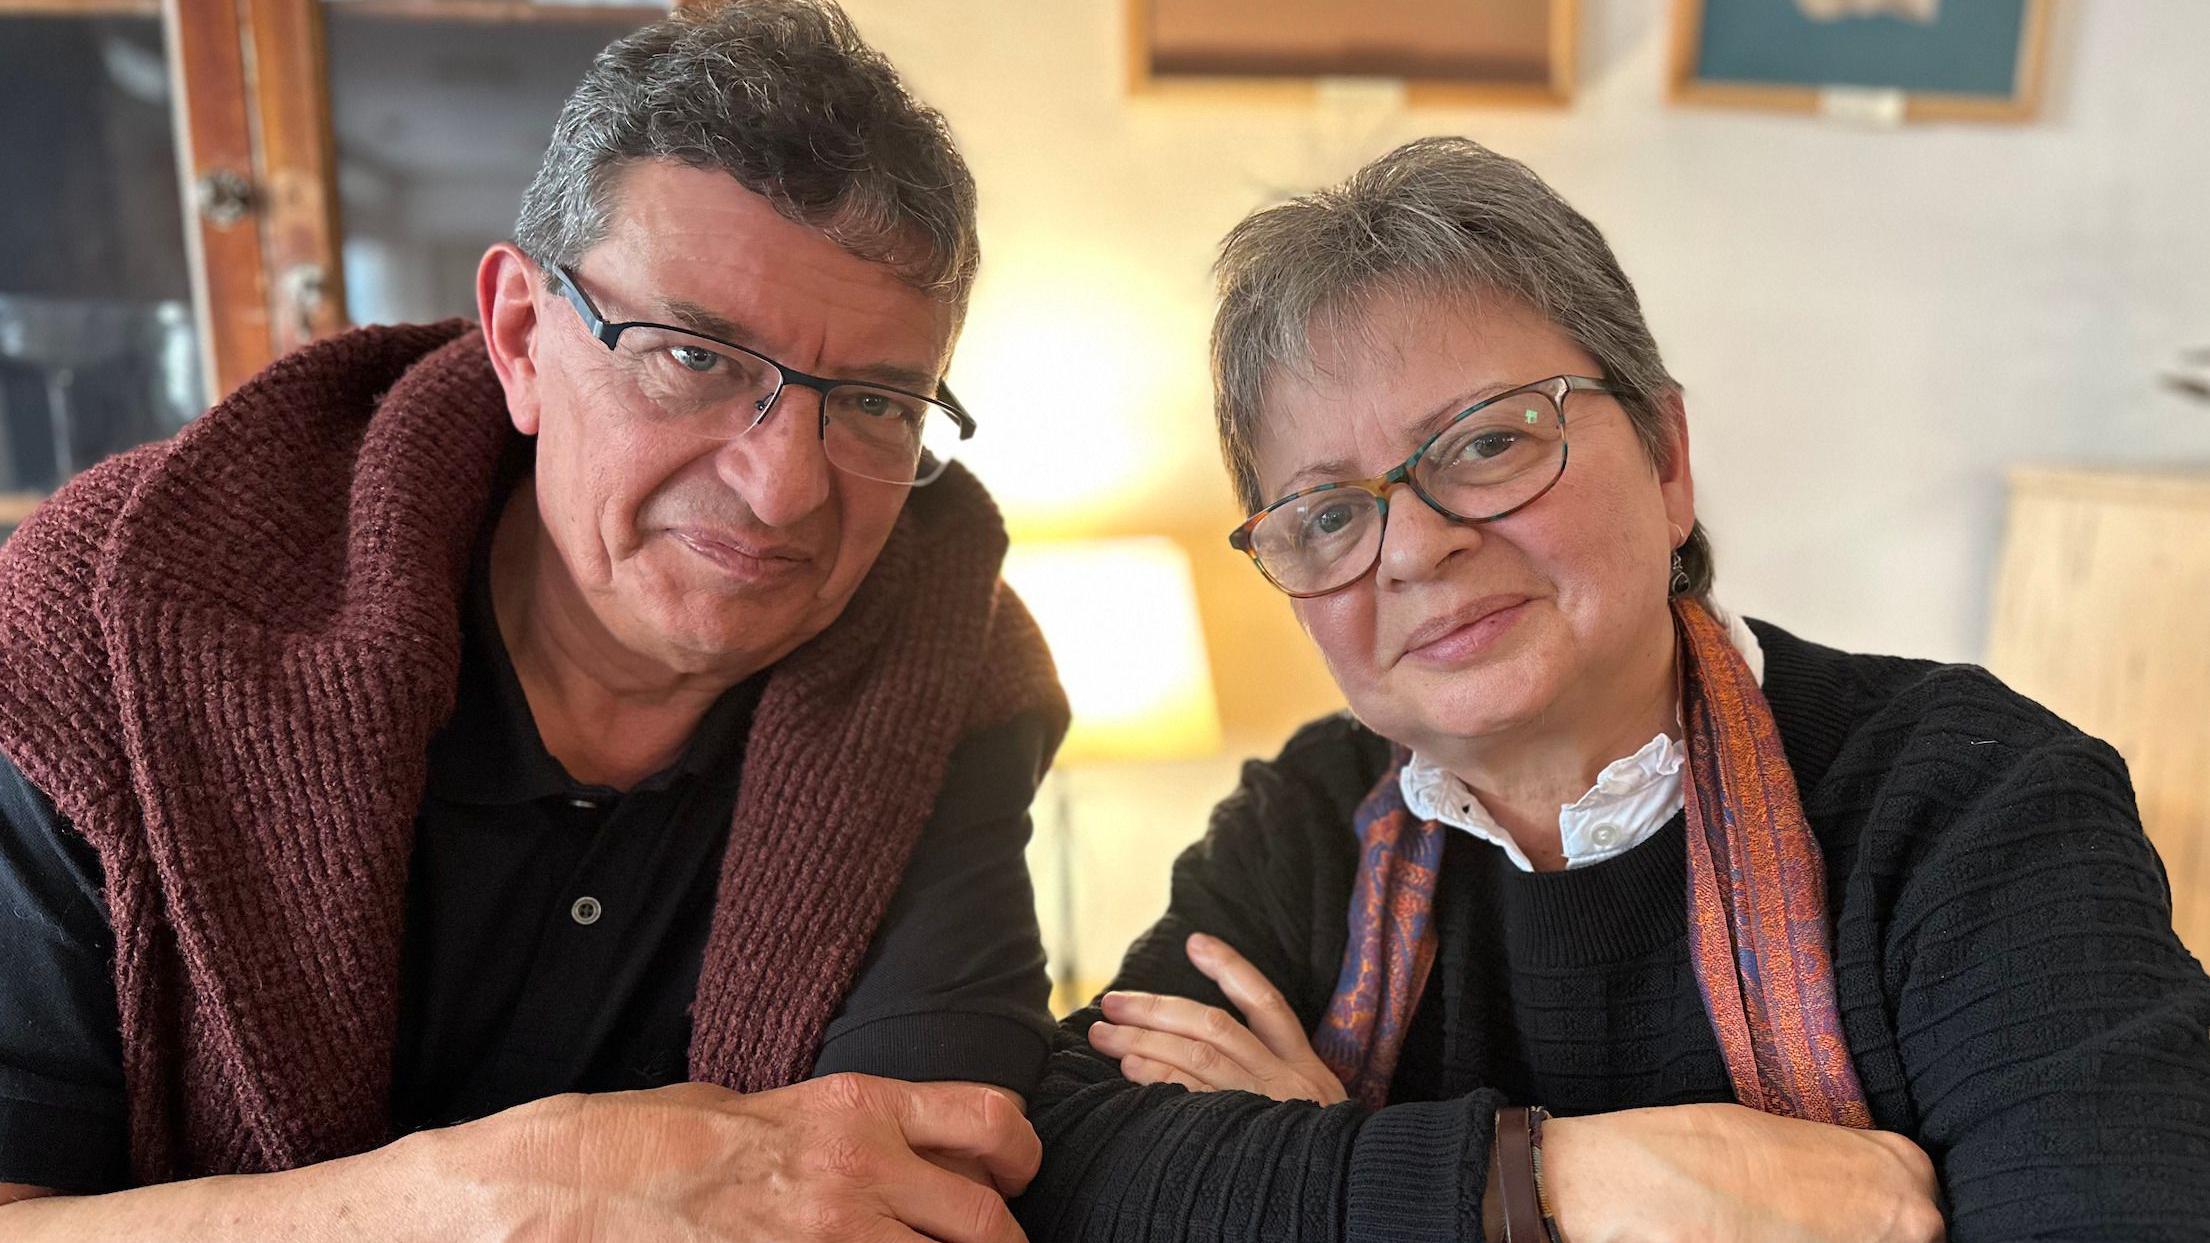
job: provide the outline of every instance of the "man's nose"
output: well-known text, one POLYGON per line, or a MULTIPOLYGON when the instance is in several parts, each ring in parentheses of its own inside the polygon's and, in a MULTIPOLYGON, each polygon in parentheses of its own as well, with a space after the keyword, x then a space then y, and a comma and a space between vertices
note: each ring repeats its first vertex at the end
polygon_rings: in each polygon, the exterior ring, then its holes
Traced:
POLYGON ((833 485, 821 435, 822 394, 796 385, 787 385, 748 429, 733 439, 717 454, 716 467, 722 478, 742 496, 754 515, 769 526, 791 526, 827 502, 833 485))

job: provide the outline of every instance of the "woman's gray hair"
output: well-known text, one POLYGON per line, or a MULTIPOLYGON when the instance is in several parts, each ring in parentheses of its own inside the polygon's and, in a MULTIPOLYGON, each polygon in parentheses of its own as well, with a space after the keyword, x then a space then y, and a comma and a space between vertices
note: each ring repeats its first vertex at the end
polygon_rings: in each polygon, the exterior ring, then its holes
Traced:
MULTIPOLYGON (((1224 457, 1246 513, 1264 506, 1256 469, 1256 446, 1269 386, 1280 376, 1310 374, 1313 330, 1355 325, 1375 297, 1405 294, 1446 299, 1491 296, 1515 298, 1541 313, 1595 359, 1604 378, 1614 385, 1651 461, 1664 467, 1675 450, 1666 409, 1680 387, 1666 370, 1630 283, 1598 230, 1525 166, 1466 138, 1434 137, 1407 143, 1365 166, 1341 184, 1251 214, 1227 234, 1214 270, 1220 293, 1212 340, 1217 422, 1224 457)), ((1713 576, 1709 541, 1698 523, 1680 549, 1689 595, 1706 596, 1713 576)))
POLYGON ((562 109, 542 165, 524 197, 514 238, 539 265, 572 265, 604 237, 610 223, 617 174, 628 165, 655 159, 723 172, 794 221, 816 229, 854 256, 891 267, 908 283, 963 313, 979 262, 975 185, 941 114, 912 97, 887 59, 862 40, 848 17, 829 0, 733 0, 717 7, 683 10, 625 36, 601 51, 562 109))

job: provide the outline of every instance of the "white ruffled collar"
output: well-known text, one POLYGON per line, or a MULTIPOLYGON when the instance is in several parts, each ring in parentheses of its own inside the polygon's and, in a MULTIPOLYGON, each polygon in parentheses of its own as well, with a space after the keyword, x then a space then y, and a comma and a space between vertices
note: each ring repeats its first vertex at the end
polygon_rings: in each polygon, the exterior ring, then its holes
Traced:
MULTIPOLYGON (((1572 804, 1559 808, 1561 841, 1567 869, 1591 865, 1623 854, 1657 833, 1683 805, 1682 773, 1686 747, 1662 732, 1632 754, 1607 763, 1590 789, 1572 804)), ((1399 784, 1409 810, 1423 819, 1438 821, 1498 846, 1518 869, 1532 872, 1532 863, 1511 836, 1489 814, 1469 786, 1454 775, 1415 752, 1401 772, 1399 784)), ((1761 685, 1765 660, 1756 637, 1740 619, 1713 604, 1711 609, 1761 685)))

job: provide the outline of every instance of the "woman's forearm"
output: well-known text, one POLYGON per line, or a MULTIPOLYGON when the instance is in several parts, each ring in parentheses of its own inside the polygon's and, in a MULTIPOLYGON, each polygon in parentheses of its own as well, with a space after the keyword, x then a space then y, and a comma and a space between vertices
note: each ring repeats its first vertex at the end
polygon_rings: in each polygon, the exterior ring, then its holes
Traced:
POLYGON ((1225 1240, 1294 1240, 1303 1243, 1430 1237, 1461 1231, 1484 1193, 1485 1172, 1498 1097, 1484 1091, 1457 1100, 1395 1105, 1373 1112, 1348 1103, 1325 1107, 1306 1101, 1279 1102, 1241 1091, 1191 1093, 1176 1087, 1138 1085, 1122 1078, 1112 1062, 1085 1048, 1057 1053, 1030 1116, 1045 1147, 1043 1167, 1015 1211, 1033 1241, 1209 1232, 1225 1240))

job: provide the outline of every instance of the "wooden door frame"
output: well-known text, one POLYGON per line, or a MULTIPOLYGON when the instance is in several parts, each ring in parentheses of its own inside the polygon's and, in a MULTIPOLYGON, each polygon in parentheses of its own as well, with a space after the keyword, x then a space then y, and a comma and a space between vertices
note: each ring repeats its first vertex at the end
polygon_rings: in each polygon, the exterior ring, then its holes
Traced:
POLYGON ((176 114, 179 173, 188 212, 186 234, 210 400, 218 400, 280 355, 345 326, 335 146, 331 127, 321 0, 161 0, 174 79, 179 85, 176 114), (244 190, 243 202, 226 212, 216 201, 221 178, 244 190))

